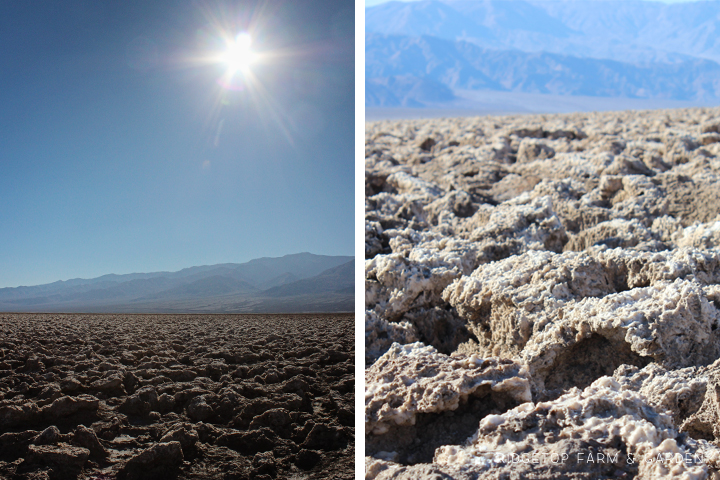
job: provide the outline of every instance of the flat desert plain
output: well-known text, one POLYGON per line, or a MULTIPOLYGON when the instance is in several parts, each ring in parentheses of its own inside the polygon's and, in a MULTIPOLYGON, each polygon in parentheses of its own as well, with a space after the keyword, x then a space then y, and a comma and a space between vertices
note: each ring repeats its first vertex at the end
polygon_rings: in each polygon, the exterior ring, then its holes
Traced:
POLYGON ((0 314, 0 479, 130 479, 163 478, 200 479, 353 478, 354 339, 352 314, 254 315, 166 315, 0 314))
POLYGON ((365 265, 366 289, 365 414, 367 479, 483 479, 720 478, 720 180, 720 108, 373 122, 366 124, 366 184, 365 265))

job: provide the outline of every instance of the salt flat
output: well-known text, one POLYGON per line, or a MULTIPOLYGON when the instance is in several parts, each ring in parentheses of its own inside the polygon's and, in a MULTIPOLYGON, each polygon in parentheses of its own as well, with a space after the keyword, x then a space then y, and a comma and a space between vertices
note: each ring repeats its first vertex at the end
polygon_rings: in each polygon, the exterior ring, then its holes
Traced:
POLYGON ((720 108, 475 117, 373 122, 366 123, 366 210, 365 233, 366 323, 366 478, 553 478, 715 478, 720 470, 717 387, 720 377, 720 108))
POLYGON ((354 427, 353 402, 354 396, 353 315, 182 315, 0 314, 0 478, 103 479, 177 478, 186 479, 353 478, 354 427))

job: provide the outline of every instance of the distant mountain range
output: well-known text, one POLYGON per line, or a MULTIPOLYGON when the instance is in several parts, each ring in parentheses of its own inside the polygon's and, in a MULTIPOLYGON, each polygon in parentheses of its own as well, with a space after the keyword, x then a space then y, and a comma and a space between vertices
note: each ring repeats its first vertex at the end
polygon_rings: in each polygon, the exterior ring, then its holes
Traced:
POLYGON ((629 98, 657 98, 681 100, 712 100, 720 98, 720 0, 710 0, 676 4, 630 0, 444 0, 425 0, 417 2, 389 2, 366 9, 366 106, 419 106, 452 101, 458 89, 487 90, 629 98))
POLYGON ((122 275, 111 274, 91 279, 76 279, 35 286, 0 289, 0 311, 13 312, 95 312, 242 313, 329 312, 354 310, 354 256, 327 256, 301 253, 275 258, 260 258, 241 264, 225 264, 193 267, 174 272, 139 273, 122 275))

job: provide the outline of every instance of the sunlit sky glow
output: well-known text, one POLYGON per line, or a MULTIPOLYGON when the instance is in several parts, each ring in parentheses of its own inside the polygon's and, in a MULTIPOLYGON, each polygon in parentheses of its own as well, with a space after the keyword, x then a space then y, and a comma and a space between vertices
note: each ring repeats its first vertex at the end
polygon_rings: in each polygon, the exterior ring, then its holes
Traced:
POLYGON ((228 66, 228 73, 233 76, 239 71, 244 72, 248 71, 255 59, 256 54, 251 47, 251 37, 249 33, 245 32, 241 32, 234 39, 229 41, 226 49, 221 58, 224 63, 228 66))
POLYGON ((92 278, 103 274, 178 270, 189 266, 233 262, 306 251, 331 255, 354 254, 354 2, 346 0, 265 1, 77 0, 70 2, 0 2, 0 103, 0 145, 4 156, 0 166, 0 251, 0 287, 38 284, 79 277, 92 278))

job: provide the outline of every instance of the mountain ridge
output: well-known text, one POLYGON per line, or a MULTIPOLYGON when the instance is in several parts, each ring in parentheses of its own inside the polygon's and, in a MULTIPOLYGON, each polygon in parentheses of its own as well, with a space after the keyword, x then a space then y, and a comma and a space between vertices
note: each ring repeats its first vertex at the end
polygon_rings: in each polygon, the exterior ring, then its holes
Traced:
POLYGON ((0 311, 16 312, 20 311, 95 312, 103 311, 152 313, 163 311, 213 312, 240 313, 246 311, 256 313, 271 313, 281 304, 283 311, 292 311, 295 304, 299 313, 308 305, 321 305, 329 311, 344 311, 353 302, 354 276, 341 268, 341 275, 334 279, 339 288, 324 288, 323 275, 334 275, 338 267, 354 263, 354 257, 316 255, 305 252, 281 257, 264 257, 240 264, 230 263, 190 267, 174 272, 135 273, 122 275, 109 274, 90 279, 72 279, 79 282, 57 282, 34 286, 0 288, 0 311), (292 298, 285 298, 281 301, 275 299, 272 289, 297 283, 312 287, 283 297, 298 297, 294 303, 292 298), (316 277, 321 277, 315 284, 312 279, 316 277), (346 288, 350 283, 353 287, 350 291, 346 288))
MULTIPOLYGON (((418 80, 430 81, 445 86, 451 92, 457 89, 511 91, 552 94, 634 98, 662 98, 680 100, 703 100, 720 98, 720 64, 703 59, 667 64, 658 63, 645 66, 634 65, 611 60, 588 59, 544 52, 522 52, 518 50, 497 50, 487 49, 465 41, 451 41, 429 36, 415 37, 394 35, 368 34, 366 41, 366 66, 367 84, 374 85, 377 80, 409 76, 418 80)), ((405 95, 406 104, 423 104, 422 99, 405 95)), ((366 95, 370 106, 379 106, 366 95)))
POLYGON ((712 102, 720 98, 720 0, 697 1, 674 5, 636 0, 580 2, 565 0, 424 0, 416 2, 390 2, 366 8, 366 107, 414 107, 450 105, 459 97, 459 90, 481 90, 614 98, 633 98, 712 102))
POLYGON ((712 0, 667 4, 637 0, 574 1, 570 0, 423 0, 416 2, 390 2, 366 8, 366 33, 376 33, 415 36, 428 35, 449 40, 464 40, 492 49, 515 49, 527 52, 537 51, 600 59, 608 59, 626 62, 672 60, 674 55, 702 58, 720 61, 720 38, 708 36, 720 29, 720 1, 712 0), (484 35, 468 34, 475 28, 482 28, 484 35), (430 16, 425 13, 432 9, 445 14, 430 16))

